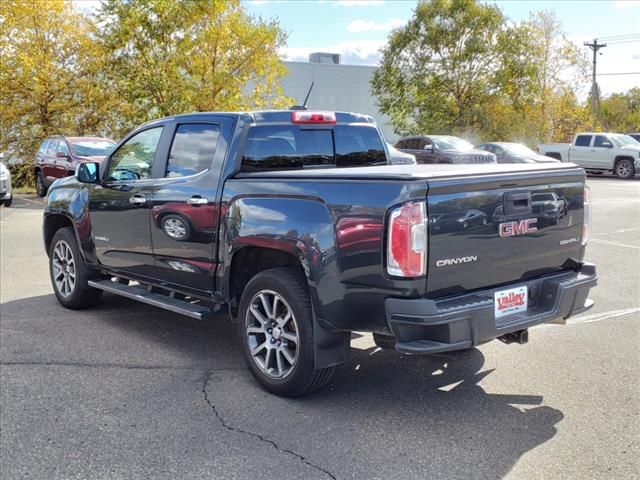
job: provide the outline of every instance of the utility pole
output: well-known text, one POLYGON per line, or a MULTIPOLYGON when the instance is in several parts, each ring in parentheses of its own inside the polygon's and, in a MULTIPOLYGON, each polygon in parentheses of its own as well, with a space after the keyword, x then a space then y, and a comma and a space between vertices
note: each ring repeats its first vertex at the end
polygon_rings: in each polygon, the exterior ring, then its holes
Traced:
POLYGON ((607 46, 605 43, 599 44, 597 39, 593 39, 593 43, 584 42, 584 45, 590 48, 593 52, 593 66, 592 79, 591 102, 591 110, 593 118, 597 118, 601 126, 603 122, 601 108, 599 90, 596 79, 597 54, 598 50, 607 46))

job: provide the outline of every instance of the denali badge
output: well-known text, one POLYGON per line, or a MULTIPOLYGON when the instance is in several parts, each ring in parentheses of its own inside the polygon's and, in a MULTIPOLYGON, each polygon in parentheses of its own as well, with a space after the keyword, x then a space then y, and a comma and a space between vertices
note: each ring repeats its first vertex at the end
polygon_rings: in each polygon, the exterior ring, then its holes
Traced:
POLYGON ((471 263, 477 261, 478 256, 467 256, 463 257, 458 257, 454 258, 437 260, 436 263, 436 267, 442 267, 461 264, 466 263, 471 263))
POLYGON ((505 237, 518 236, 537 231, 538 230, 536 226, 537 218, 527 219, 519 221, 506 222, 499 225, 499 233, 500 237, 505 237))
POLYGON ((578 237, 573 237, 573 238, 562 240, 558 243, 562 246, 577 242, 580 240, 578 237))

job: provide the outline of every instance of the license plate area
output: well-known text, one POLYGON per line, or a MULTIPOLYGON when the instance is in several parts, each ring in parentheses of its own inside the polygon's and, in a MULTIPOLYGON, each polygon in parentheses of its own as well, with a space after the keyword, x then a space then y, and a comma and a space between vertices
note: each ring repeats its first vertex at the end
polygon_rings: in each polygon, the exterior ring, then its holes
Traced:
POLYGON ((494 314, 496 319, 523 312, 526 312, 528 305, 528 292, 527 286, 522 286, 494 292, 494 314))

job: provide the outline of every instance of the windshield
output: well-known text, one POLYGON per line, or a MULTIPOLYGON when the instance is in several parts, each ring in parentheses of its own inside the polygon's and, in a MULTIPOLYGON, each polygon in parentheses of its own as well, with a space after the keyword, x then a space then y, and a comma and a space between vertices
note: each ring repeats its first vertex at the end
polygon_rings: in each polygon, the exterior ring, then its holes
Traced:
POLYGON ((509 153, 517 155, 538 155, 532 150, 525 145, 514 143, 502 144, 504 149, 509 153))
POLYGON ((93 141, 89 140, 84 140, 69 144, 74 155, 79 156, 107 156, 115 146, 115 142, 112 142, 104 140, 97 140, 93 141))
POLYGON ((460 138, 452 136, 432 136, 429 137, 438 149, 445 150, 453 149, 458 150, 470 150, 474 148, 472 144, 469 142, 460 138))
POLYGON ((610 138, 619 146, 637 146, 638 142, 633 138, 627 135, 619 134, 613 134, 615 135, 610 135, 610 138))

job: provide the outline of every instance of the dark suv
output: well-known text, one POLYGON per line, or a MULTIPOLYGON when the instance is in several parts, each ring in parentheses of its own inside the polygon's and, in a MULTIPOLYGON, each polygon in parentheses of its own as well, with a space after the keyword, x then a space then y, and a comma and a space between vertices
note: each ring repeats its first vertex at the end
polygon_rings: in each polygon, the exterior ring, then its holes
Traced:
POLYGON ((484 163, 497 163, 496 156, 492 153, 476 149, 472 144, 458 137, 446 135, 431 135, 429 136, 410 136, 402 138, 395 143, 394 147, 399 150, 414 155, 418 164, 461 164, 484 163))
POLYGON ((36 155, 35 175, 37 192, 40 197, 44 197, 50 185, 57 179, 73 175, 79 163, 100 161, 112 150, 116 143, 111 139, 99 137, 71 137, 55 136, 43 141, 36 155))

